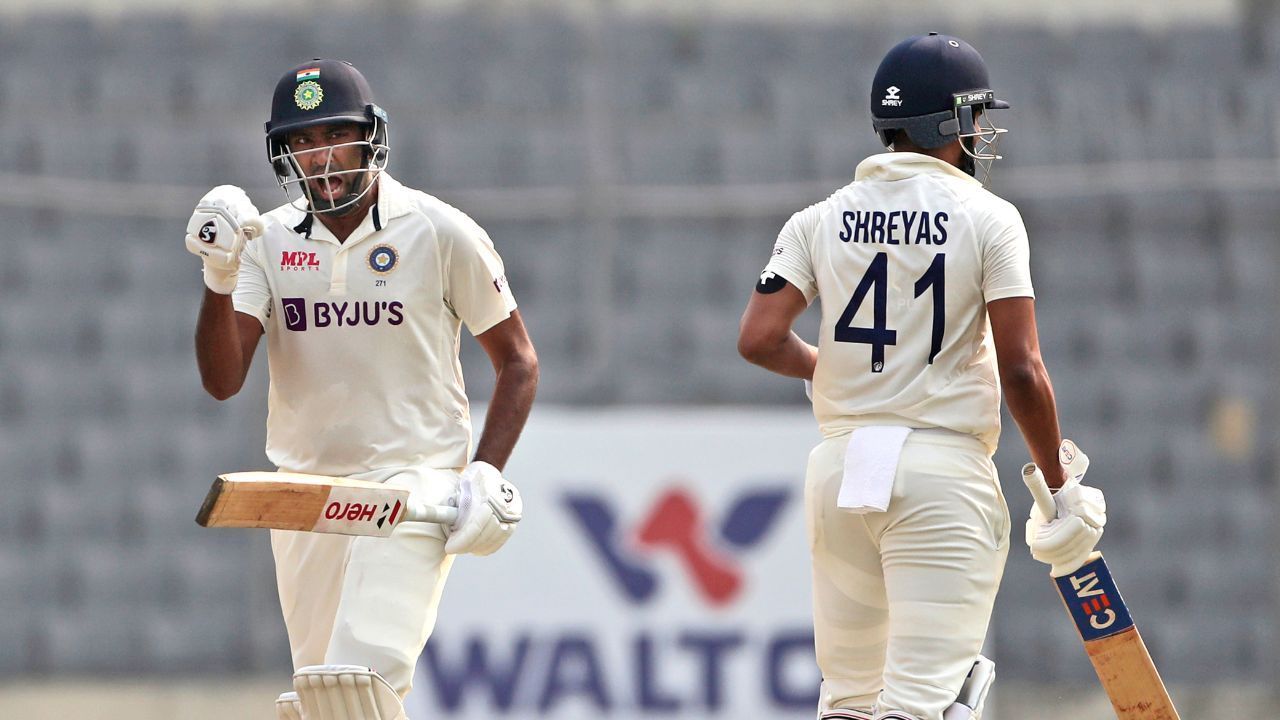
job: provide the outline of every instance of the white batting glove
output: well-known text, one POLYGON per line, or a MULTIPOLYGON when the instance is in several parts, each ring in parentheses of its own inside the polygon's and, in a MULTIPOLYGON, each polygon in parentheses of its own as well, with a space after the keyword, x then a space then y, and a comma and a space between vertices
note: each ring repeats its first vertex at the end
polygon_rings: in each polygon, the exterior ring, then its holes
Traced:
POLYGON ((457 506, 459 511, 457 520, 451 528, 445 547, 446 553, 457 554, 489 555, 502 547, 514 532, 517 524, 522 518, 522 499, 517 489, 491 464, 481 461, 474 461, 465 467, 461 473, 457 506))
POLYGON ((1034 559, 1051 565, 1051 575, 1058 577, 1074 572, 1086 562, 1102 536, 1106 520, 1106 500, 1100 489, 1080 484, 1089 466, 1088 457, 1069 440, 1063 440, 1059 450, 1059 460, 1067 471, 1068 481, 1053 494, 1058 517, 1050 519, 1045 517, 1034 502, 1025 529, 1025 538, 1034 559))
POLYGON ((230 294, 235 288, 241 256, 246 240, 262 235, 264 225, 256 207, 241 188, 231 185, 222 185, 214 188, 201 198, 187 226, 185 240, 187 249, 202 258, 204 265, 204 282, 212 291, 222 294, 230 294))

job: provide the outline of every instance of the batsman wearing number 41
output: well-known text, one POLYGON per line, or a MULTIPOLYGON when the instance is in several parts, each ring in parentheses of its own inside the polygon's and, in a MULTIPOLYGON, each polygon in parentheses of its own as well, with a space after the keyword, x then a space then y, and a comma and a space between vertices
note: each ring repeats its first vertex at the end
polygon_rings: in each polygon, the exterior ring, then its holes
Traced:
POLYGON ((1033 555, 1062 573, 1081 566, 1101 536, 1106 514, 1101 492, 1067 475, 1057 458, 1061 440, 1052 387, 1039 353, 1026 231, 1016 208, 986 190, 975 174, 988 175, 1000 134, 988 115, 1007 106, 991 89, 985 64, 976 50, 960 39, 933 33, 907 39, 889 51, 872 80, 872 125, 890 151, 869 157, 857 167, 853 182, 787 221, 742 319, 738 348, 745 358, 773 372, 810 381, 813 407, 824 438, 808 458, 805 503, 811 553, 816 651, 822 677, 819 717, 866 720, 977 720, 994 677, 994 665, 980 654, 1007 554, 1010 521, 992 457, 998 443, 1002 389, 1036 465, 1047 469, 1061 509, 1053 523, 1034 514, 1027 527, 1033 555), (815 348, 794 335, 792 324, 815 298, 821 301, 820 340, 815 348))
POLYGON ((523 515, 520 494, 500 473, 527 419, 538 379, 537 358, 505 279, 503 265, 486 233, 465 214, 429 195, 404 187, 385 171, 390 153, 387 115, 374 101, 367 81, 352 65, 334 60, 314 60, 290 70, 275 87, 266 136, 270 164, 291 202, 261 216, 241 189, 218 186, 201 199, 187 227, 186 247, 203 259, 205 290, 196 332, 196 356, 205 389, 221 400, 241 389, 261 335, 267 336, 270 381, 266 452, 281 471, 353 478, 409 488, 422 502, 459 507, 455 524, 403 523, 386 538, 271 531, 278 589, 295 669, 294 688, 277 700, 278 717, 296 720, 402 720, 415 664, 435 623, 439 600, 455 554, 488 555, 504 544, 523 515), (481 438, 472 456, 471 422, 457 350, 464 322, 494 364, 497 381, 481 438))

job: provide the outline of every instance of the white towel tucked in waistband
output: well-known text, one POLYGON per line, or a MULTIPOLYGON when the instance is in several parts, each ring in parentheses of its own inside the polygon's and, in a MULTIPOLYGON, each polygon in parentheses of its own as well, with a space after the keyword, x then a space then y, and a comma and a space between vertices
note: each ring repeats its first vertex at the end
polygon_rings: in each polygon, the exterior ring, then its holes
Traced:
POLYGON ((889 505, 901 450, 912 428, 893 426, 870 426, 857 429, 851 433, 845 454, 844 473, 837 501, 838 507, 857 513, 886 511, 889 505))

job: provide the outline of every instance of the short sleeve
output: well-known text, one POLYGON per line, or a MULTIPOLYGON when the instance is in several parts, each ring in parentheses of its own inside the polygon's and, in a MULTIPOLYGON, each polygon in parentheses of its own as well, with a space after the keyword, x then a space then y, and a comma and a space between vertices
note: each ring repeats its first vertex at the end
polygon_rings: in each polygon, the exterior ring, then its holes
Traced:
POLYGON ((258 319, 265 329, 269 318, 272 299, 266 272, 256 250, 260 250, 262 243, 260 238, 242 252, 236 287, 232 294, 233 306, 236 311, 250 315, 258 319))
POLYGON ((1022 218, 1016 209, 1011 204, 1003 203, 989 214, 977 227, 983 238, 983 278, 982 287, 984 302, 1013 297, 1035 297, 1030 272, 1028 236, 1022 218))
POLYGON ((765 268, 765 274, 772 273, 783 278, 802 292, 808 302, 812 302, 817 294, 816 283, 812 260, 812 239, 817 227, 821 211, 817 204, 793 215, 781 230, 773 248, 772 255, 765 268))
POLYGON ((517 305, 508 285, 503 264, 488 235, 470 219, 458 223, 448 231, 453 235, 447 271, 448 283, 445 300, 456 316, 464 322, 473 335, 481 334, 509 317, 517 305))

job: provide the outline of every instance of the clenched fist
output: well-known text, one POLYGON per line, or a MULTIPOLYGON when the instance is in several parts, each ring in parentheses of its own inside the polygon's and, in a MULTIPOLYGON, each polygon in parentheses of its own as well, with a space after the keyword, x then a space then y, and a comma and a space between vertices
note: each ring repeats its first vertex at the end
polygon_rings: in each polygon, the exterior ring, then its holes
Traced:
POLYGON ((213 292, 229 295, 235 288, 242 250, 247 240, 262 234, 264 225, 256 207, 241 188, 229 184, 216 187, 202 197, 187 225, 185 241, 188 250, 203 259, 205 284, 213 292))

